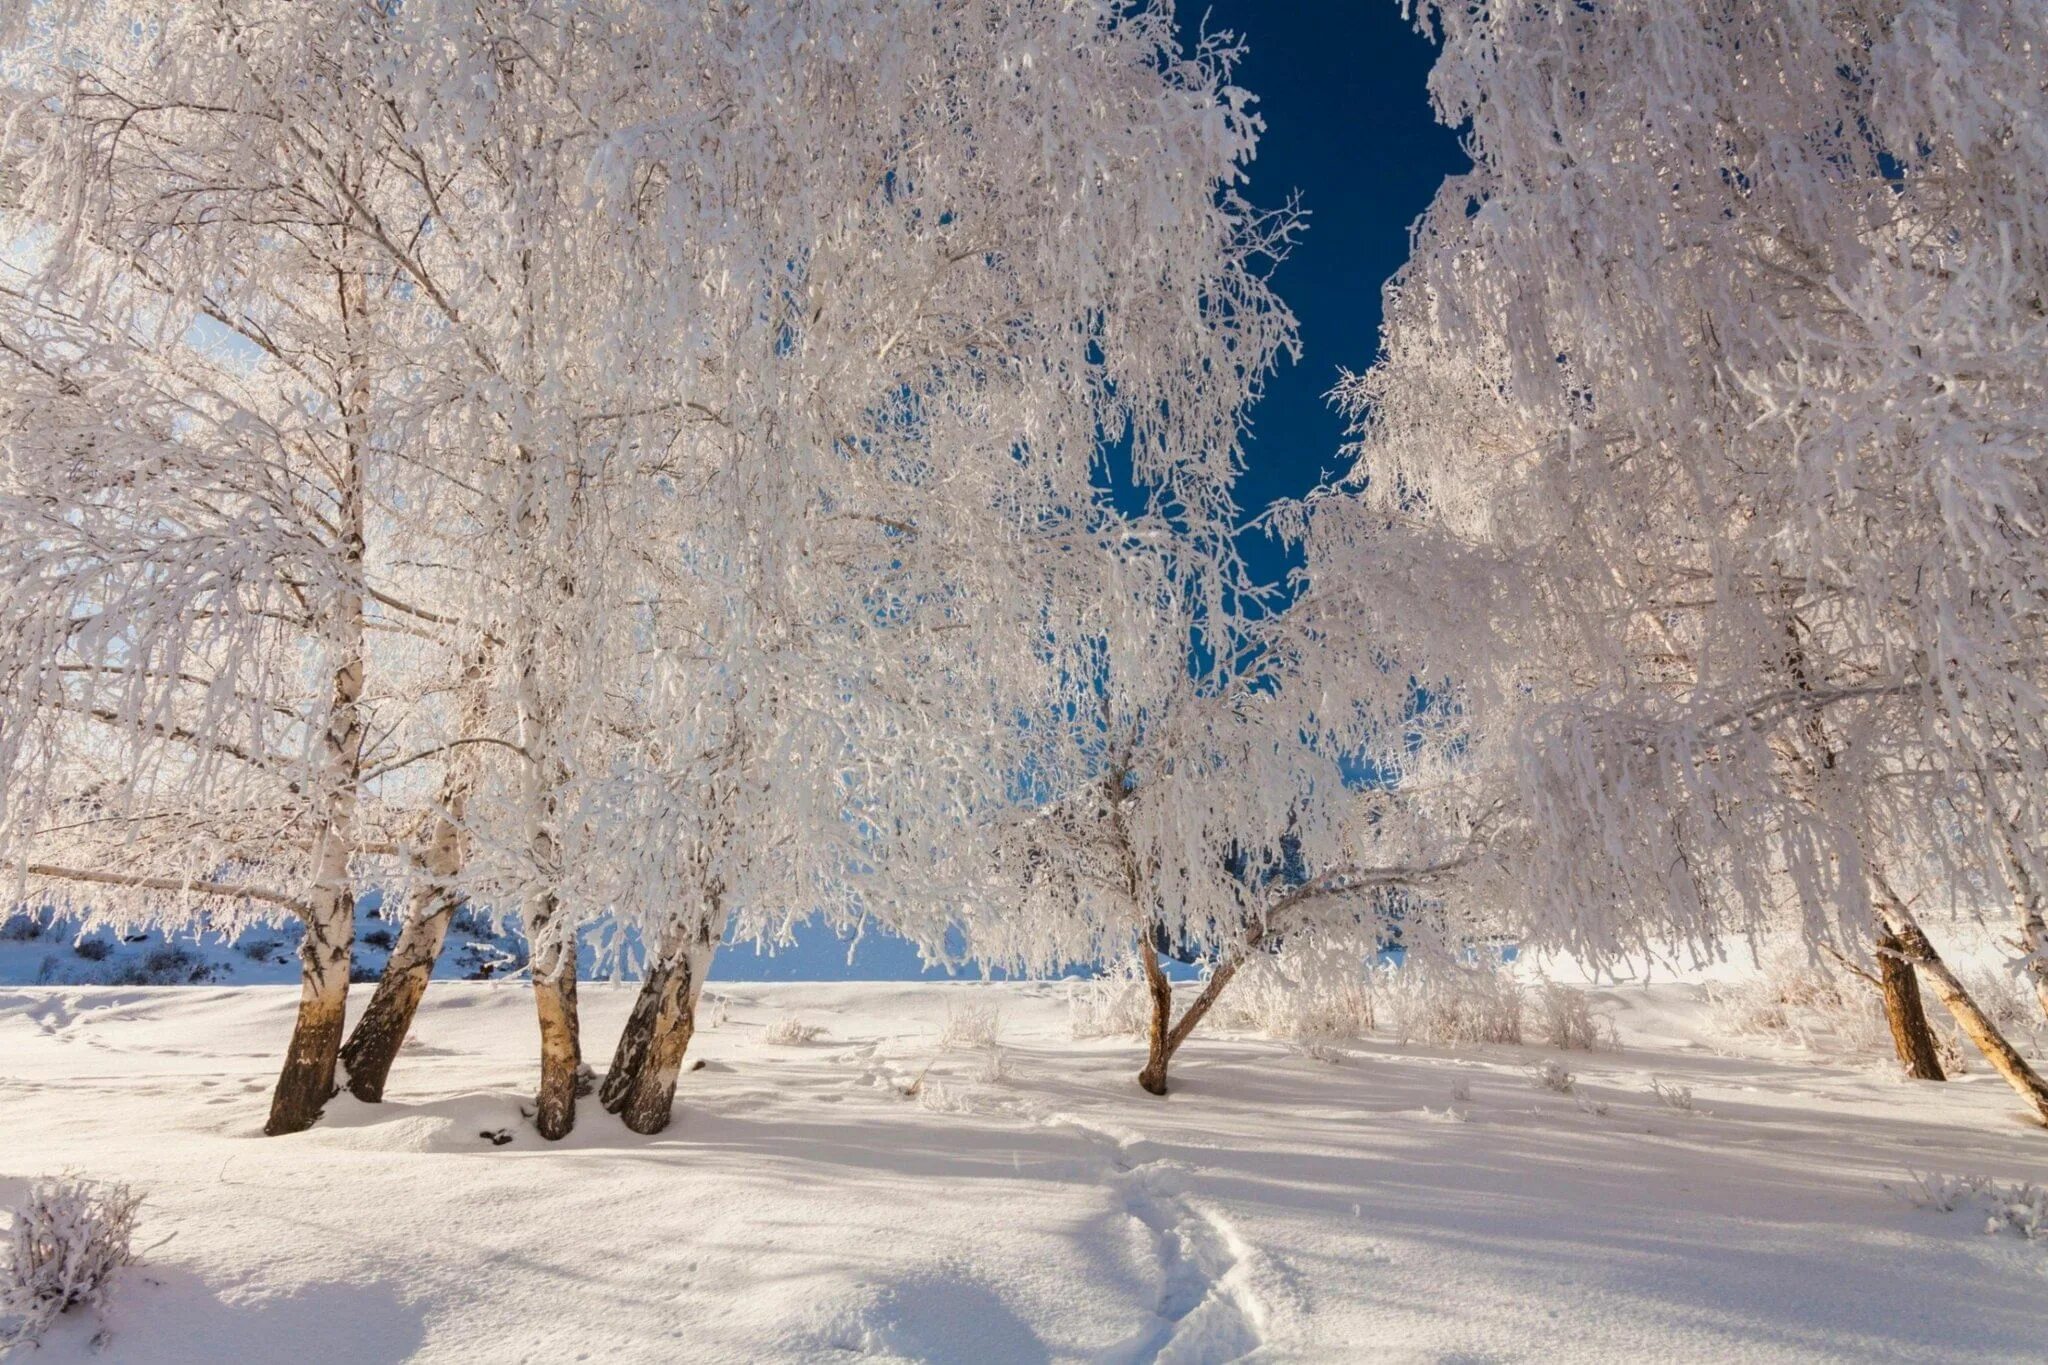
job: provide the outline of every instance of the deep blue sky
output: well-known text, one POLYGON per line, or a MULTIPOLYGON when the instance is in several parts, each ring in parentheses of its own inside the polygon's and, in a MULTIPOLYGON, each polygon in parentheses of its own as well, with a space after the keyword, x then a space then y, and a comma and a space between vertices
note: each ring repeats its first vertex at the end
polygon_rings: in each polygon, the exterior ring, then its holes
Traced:
MULTIPOLYGON (((1435 123, 1424 86, 1434 48, 1403 19, 1396 0, 1219 0, 1206 11, 1208 28, 1236 31, 1251 47, 1235 81, 1255 94, 1267 125, 1247 196, 1261 206, 1278 206, 1296 191, 1310 214, 1308 229, 1274 281, 1302 324, 1303 360, 1281 366, 1256 410, 1240 500, 1249 517, 1280 497, 1301 495, 1338 467, 1345 423, 1325 401, 1342 368, 1364 369, 1377 355, 1381 287, 1407 256, 1409 227, 1427 206, 1444 176, 1467 168, 1455 135, 1435 123)), ((712 968, 713 979, 899 979, 924 974, 910 946, 879 932, 869 935, 849 965, 845 945, 816 929, 771 959, 739 947, 721 953, 712 968)), ((1277 581, 1288 561, 1270 540, 1248 537, 1244 546, 1261 580, 1277 581)), ((1194 35, 1204 23, 1204 10, 1188 3, 1181 13, 1184 34, 1194 35)))
MULTIPOLYGON (((1310 218, 1299 245, 1274 278, 1277 289, 1299 317, 1304 354, 1299 364, 1283 364, 1253 415, 1249 467, 1240 485, 1240 502, 1251 515, 1281 497, 1301 495, 1339 467, 1345 424, 1325 399, 1342 369, 1364 370, 1377 355, 1381 287, 1408 255, 1408 231, 1446 176, 1468 167, 1455 135, 1435 122, 1424 84, 1435 48, 1403 18, 1396 0, 1218 0, 1207 9, 1207 27, 1234 31, 1250 44, 1236 82, 1256 95, 1267 126, 1251 176, 1250 199, 1276 206, 1297 190, 1310 218)), ((1245 545, 1261 577, 1270 580, 1285 572, 1280 551, 1262 539, 1245 545)), ((1190 2, 1181 11, 1184 33, 1195 34, 1204 22, 1204 10, 1190 2)))

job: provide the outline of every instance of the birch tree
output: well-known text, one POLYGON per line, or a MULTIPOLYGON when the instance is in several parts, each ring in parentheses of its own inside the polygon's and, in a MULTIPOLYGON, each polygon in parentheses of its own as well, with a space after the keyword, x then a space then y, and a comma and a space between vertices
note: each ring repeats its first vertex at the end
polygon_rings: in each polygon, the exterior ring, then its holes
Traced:
POLYGON ((0 309, 0 358, 7 367, 4 670, 9 696, 0 838, 22 894, 76 904, 110 921, 179 923, 203 909, 232 922, 255 911, 293 914, 304 926, 302 1000, 267 1131, 304 1128, 331 1092, 349 968, 355 886, 367 857, 395 846, 394 808, 366 785, 411 711, 427 653, 385 550, 403 518, 413 471, 390 441, 402 380, 393 361, 420 338, 397 273, 350 208, 382 179, 380 111, 364 91, 336 78, 335 56, 378 35, 356 19, 239 32, 247 47, 223 46, 218 11, 144 15, 135 7, 48 6, 8 60, 4 236, 10 245, 0 309), (287 92, 266 100, 248 71, 293 72, 287 92))
MULTIPOLYGON (((1420 21, 1445 44, 1430 86, 1444 121, 1467 128, 1474 171, 1448 181, 1417 230, 1413 257, 1389 289, 1381 363, 1341 391, 1360 424, 1359 463, 1347 491, 1318 500, 1308 521, 1311 570, 1377 644, 1417 677, 1444 681, 1443 705, 1468 729, 1467 782, 1515 792, 1535 936, 1593 957, 1674 940, 1705 952, 1788 921, 1811 943, 1913 967, 2036 1113, 2048 1119, 2048 1091, 1965 992, 1922 926, 2011 878, 2026 936, 2034 829, 2017 796, 2041 771, 2041 552, 2028 527, 2040 506, 2043 187, 2041 16, 2029 5, 1897 2, 1841 6, 1419 6, 1420 21)), ((1906 1062, 1924 1038, 1909 970, 1885 992, 1906 1062)))

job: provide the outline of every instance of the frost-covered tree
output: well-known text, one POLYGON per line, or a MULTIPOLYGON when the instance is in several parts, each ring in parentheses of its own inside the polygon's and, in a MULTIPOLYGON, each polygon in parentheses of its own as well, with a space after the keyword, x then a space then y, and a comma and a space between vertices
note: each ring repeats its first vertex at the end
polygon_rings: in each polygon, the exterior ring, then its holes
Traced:
MULTIPOLYGON (((411 906, 400 947, 349 1055, 377 1094, 457 902, 519 916, 530 942, 542 1040, 541 1131, 568 1131, 581 1053, 573 992, 579 927, 639 928, 664 982, 677 944, 708 945, 722 904, 748 904, 758 926, 813 903, 942 942, 940 829, 1015 777, 989 746, 1058 669, 1067 609, 1036 588, 1093 514, 1101 443, 1126 451, 1133 482, 1200 520, 1226 516, 1243 398, 1290 332, 1262 274, 1290 219, 1258 215, 1237 194, 1258 130, 1221 39, 1180 50, 1170 6, 1053 3, 709 5, 412 3, 306 12, 276 1, 51 3, 10 32, 9 238, 31 243, 12 353, 77 414, 70 428, 24 408, 11 454, 24 503, 46 501, 74 446, 106 462, 49 520, 68 529, 99 498, 122 519, 92 553, 148 582, 185 564, 176 500, 201 471, 233 484, 207 511, 267 496, 244 571, 284 576, 263 592, 327 594, 293 618, 262 596, 122 609, 103 643, 69 623, 101 585, 44 593, 44 566, 85 562, 53 532, 24 536, 13 654, 21 689, 44 688, 66 631, 125 687, 233 624, 254 642, 196 676, 203 713, 168 718, 158 697, 107 705, 135 754, 118 787, 187 814, 262 805, 218 776, 224 697, 280 711, 281 745, 325 755, 316 780, 286 773, 284 795, 327 813, 318 869, 290 862, 265 816, 232 849, 208 829, 163 856, 175 872, 104 857, 145 914, 176 916, 191 883, 253 895, 221 869, 257 866, 318 885, 317 1027, 292 1123, 307 1123, 331 1087, 354 885, 372 876, 411 906), (86 360, 67 329, 92 333, 94 366, 168 372, 144 446, 169 469, 160 488, 130 478, 142 405, 66 394, 86 360), (263 385, 265 402, 224 411, 232 460, 201 441, 208 386, 263 385), (210 325, 235 339, 209 357, 210 325)), ((9 730, 9 860, 41 868, 67 792, 46 774, 94 767, 68 695, 9 730)), ((666 1118, 665 1072, 639 1110, 666 1118)), ((118 830, 163 829, 150 808, 118 830)))
POLYGON ((1442 919, 1421 898, 1484 854, 1483 830, 1417 819, 1417 803, 1348 765, 1358 742, 1348 687, 1312 682, 1303 664, 1324 646, 1290 614, 1264 618, 1219 540, 1201 541, 1141 522, 1097 546, 1082 692, 1056 712, 1064 723, 1043 730, 1031 770, 1035 804, 1009 818, 1001 843, 1008 895, 967 916, 971 947, 982 959, 1033 972, 1086 962, 1134 964, 1148 1002, 1147 1059, 1137 1079, 1147 1092, 1166 1094, 1170 1061, 1247 962, 1290 939, 1315 945, 1297 959, 1341 971, 1352 986, 1375 954, 1396 937, 1423 938, 1442 919), (1179 1014, 1164 957, 1205 965, 1204 983, 1179 1014))
POLYGON ((410 358, 429 342, 410 284, 352 207, 388 178, 388 117, 372 91, 338 75, 378 42, 378 20, 355 14, 241 25, 214 7, 39 6, 6 59, 6 140, 0 170, 0 358, 8 389, 0 419, 0 662, 9 719, 0 729, 0 852, 24 896, 77 904, 110 923, 183 923, 203 909, 223 921, 283 911, 303 923, 304 992, 268 1131, 306 1127, 331 1092, 350 962, 355 887, 366 865, 403 841, 404 784, 371 781, 404 742, 441 648, 406 595, 415 576, 392 551, 420 500, 415 454, 394 438, 412 404, 410 358))
POLYGON ((684 895, 633 899, 618 915, 650 948, 649 976, 602 1098, 647 1132, 665 1123, 695 994, 721 934, 774 939, 801 913, 820 912, 842 929, 876 922, 943 954, 953 908, 988 867, 971 856, 981 815, 1014 794, 1021 717, 1072 685, 1073 618, 1094 605, 1067 592, 1066 561, 1085 553, 1103 494, 1096 470, 1105 440, 1146 496, 1211 520, 1227 515, 1240 409, 1292 329, 1262 277, 1293 219, 1254 212, 1236 192, 1259 127, 1228 78, 1235 48, 1219 38, 1182 53, 1167 5, 795 6, 693 17, 653 28, 660 68, 695 73, 664 93, 661 123, 699 130, 691 145, 620 139, 607 171, 619 192, 654 197, 670 230, 653 240, 654 332, 674 343, 666 398, 691 416, 673 447, 693 507, 682 554, 720 627, 689 620, 672 642, 677 706, 655 720, 664 753, 720 756, 657 803, 688 837, 684 895))
POLYGON ((2035 954, 2038 827, 2028 793, 2048 767, 2039 636, 2048 572, 2041 545, 2043 298, 2048 295, 2048 89, 2039 6, 2005 3, 1561 5, 1499 1, 1418 9, 1444 46, 1430 85, 1443 119, 1466 127, 1475 169, 1446 183, 1417 231, 1412 259, 1390 288, 1380 364, 1342 390, 1360 424, 1360 461, 1347 492, 1318 499, 1309 522, 1310 575, 1370 640, 1432 686, 1469 792, 1513 792, 1533 937, 1599 957, 1676 940, 1703 952, 1789 922, 1811 943, 1886 961, 1903 1057, 1919 1029, 1910 963, 2034 1110, 2048 1119, 2048 1089, 1969 997, 1922 927, 2010 882, 2035 954))

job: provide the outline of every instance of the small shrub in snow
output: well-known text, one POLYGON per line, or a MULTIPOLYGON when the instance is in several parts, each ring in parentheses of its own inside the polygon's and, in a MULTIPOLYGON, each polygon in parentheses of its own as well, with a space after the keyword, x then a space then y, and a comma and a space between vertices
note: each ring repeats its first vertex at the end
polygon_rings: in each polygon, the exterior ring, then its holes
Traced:
POLYGON ((26 1203, 14 1211, 7 1266, 0 1280, 0 1309, 16 1320, 0 1345, 33 1342, 58 1315, 77 1307, 104 1310, 115 1270, 134 1261, 133 1231, 141 1198, 126 1186, 65 1178, 39 1180, 30 1190, 26 1203))
POLYGON ((1089 980, 1068 983, 1068 1000, 1070 1028, 1073 1039, 1079 1040, 1144 1034, 1149 1018, 1149 1003, 1142 982, 1131 974, 1111 974, 1089 980))
POLYGON ((269 938, 257 938, 236 944, 236 950, 244 956, 257 963, 267 963, 277 959, 284 946, 280 939, 269 938))
POLYGON ((114 946, 111 941, 100 938, 89 938, 78 941, 74 946, 75 954, 86 961, 99 962, 106 960, 111 954, 114 946))
POLYGON ((1611 1021, 1593 1012, 1586 991, 1544 979, 1529 993, 1535 1019, 1535 1033, 1549 1046, 1564 1050, 1618 1050, 1619 1044, 1611 1021))
POLYGON ((1790 948, 1764 954, 1759 975, 1732 982, 1715 982, 1705 987, 1704 995, 1718 1021, 1731 1033, 1787 1039, 1813 1050, 1864 1053, 1890 1050, 1892 1046, 1878 990, 1845 970, 1832 970, 1790 948))
POLYGON ((1975 1175, 1949 1176, 1933 1172, 1908 1172, 1911 1184, 1887 1185, 1888 1189, 1915 1206, 1941 1212, 1972 1210, 1984 1212, 1986 1235, 2010 1233, 2029 1241, 2048 1241, 2048 1189, 2029 1182, 2006 1183, 1975 1175))
POLYGON ((214 970, 193 953, 181 947, 167 945, 150 950, 139 960, 117 962, 99 974, 101 984, 120 986, 161 986, 205 983, 213 979, 214 970))
POLYGON ((1576 1076, 1555 1059, 1544 1062, 1530 1071, 1532 1083, 1540 1088, 1564 1095, 1574 1094, 1576 1084, 1576 1076))
POLYGON ((44 926, 39 916, 26 912, 15 912, 0 920, 0 941, 17 942, 33 941, 41 937, 44 931, 44 926))
POLYGON ((1245 964, 1210 1017, 1218 1027, 1257 1032, 1274 1039, 1297 1043, 1346 1041, 1370 1032, 1375 1024, 1373 974, 1363 966, 1365 951, 1354 944, 1317 939, 1290 943, 1278 955, 1256 957, 1245 964))
POLYGON ((1650 1090, 1664 1108, 1683 1113, 1697 1113, 1692 1087, 1675 1083, 1667 1085, 1653 1077, 1650 1090))
POLYGON ((1519 1044, 1523 1039, 1523 989, 1505 966, 1463 967, 1423 970, 1404 966, 1388 972, 1379 992, 1391 1027, 1400 1041, 1447 1045, 1494 1043, 1519 1044))
POLYGON ((728 997, 706 990, 700 997, 694 1025, 699 1029, 711 1029, 719 1027, 730 1020, 730 1001, 728 997))
POLYGON ((796 1016, 790 1015, 774 1021, 767 1028, 763 1037, 767 1043, 782 1046, 795 1046, 810 1043, 823 1034, 825 1030, 819 1026, 809 1025, 796 1016))
POLYGON ((365 932, 361 937, 362 944, 368 947, 388 952, 393 947, 394 937, 389 928, 379 927, 365 932))
POLYGON ((998 1045, 990 1045, 980 1060, 973 1077, 982 1084, 999 1084, 1007 1080, 1010 1074, 1008 1053, 998 1045))
POLYGON ((949 1000, 939 1038, 940 1047, 947 1049, 974 1048, 992 1048, 997 1044, 1001 1031, 1002 1013, 999 1006, 992 1004, 962 1004, 949 1000))
POLYGON ((937 1079, 925 1079, 915 1088, 914 1097, 920 1108, 937 1113, 965 1115, 975 1113, 975 1107, 970 1097, 964 1093, 953 1090, 937 1079))

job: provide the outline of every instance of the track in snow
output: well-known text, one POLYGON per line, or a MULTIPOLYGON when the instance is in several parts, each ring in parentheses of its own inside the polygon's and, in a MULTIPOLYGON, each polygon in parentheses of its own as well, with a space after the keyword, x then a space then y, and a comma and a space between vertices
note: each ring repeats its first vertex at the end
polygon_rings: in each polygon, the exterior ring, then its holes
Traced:
POLYGON ((1263 1344, 1266 1310, 1246 1280, 1248 1250, 1224 1220, 1201 1209, 1186 1197, 1185 1166, 1165 1159, 1137 1160, 1141 1139, 1119 1136, 1070 1115, 1058 1115, 1046 1121, 1075 1130, 1106 1157, 1110 1183, 1122 1193, 1127 1213, 1151 1233, 1162 1274, 1161 1295, 1150 1322, 1133 1335, 1098 1355, 1099 1365, 1224 1365, 1250 1354, 1263 1344))
MULTIPOLYGON (((1092 1357, 1096 1365, 1222 1365, 1242 1359, 1264 1344, 1268 1311, 1248 1282, 1248 1249, 1224 1220, 1197 1207, 1186 1195, 1186 1166, 1165 1158, 1140 1159, 1146 1141, 1134 1135, 1121 1135, 1068 1113, 1047 1113, 1034 1103, 1009 1101, 992 1106, 1045 1125, 1072 1130, 1100 1155, 1103 1182, 1122 1198, 1125 1212, 1151 1234, 1161 1273, 1161 1293, 1148 1321, 1129 1336, 1092 1357)), ((907 1097, 926 1081, 925 1071, 909 1072, 880 1057, 878 1040, 839 1053, 833 1060, 858 1066, 861 1086, 891 1089, 907 1097)))

